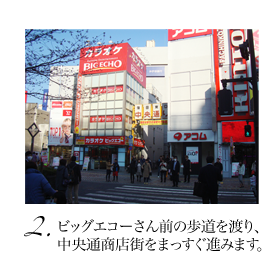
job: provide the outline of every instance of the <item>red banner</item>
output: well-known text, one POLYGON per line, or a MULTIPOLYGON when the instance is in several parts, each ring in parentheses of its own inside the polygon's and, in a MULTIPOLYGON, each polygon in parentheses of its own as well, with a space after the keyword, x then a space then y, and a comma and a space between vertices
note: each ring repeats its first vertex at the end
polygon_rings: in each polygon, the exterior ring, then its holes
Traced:
POLYGON ((85 145, 125 145, 125 137, 123 136, 89 136, 85 136, 85 145))
POLYGON ((176 40, 181 39, 193 37, 199 36, 212 34, 212 29, 168 29, 168 41, 176 40))
POLYGON ((110 115, 112 116, 105 116, 107 117, 103 116, 94 116, 90 117, 90 122, 92 123, 96 123, 97 121, 100 122, 114 122, 112 121, 118 122, 122 122, 122 115, 114 115, 116 116, 110 115))
POLYGON ((145 148, 145 140, 134 138, 134 146, 137 147, 145 148))
POLYGON ((52 108, 62 108, 62 101, 53 101, 52 104, 52 108))
POLYGON ((111 93, 115 91, 118 92, 122 92, 123 90, 123 85, 118 85, 120 86, 116 86, 116 89, 114 86, 110 87, 92 88, 92 94, 98 94, 111 93))

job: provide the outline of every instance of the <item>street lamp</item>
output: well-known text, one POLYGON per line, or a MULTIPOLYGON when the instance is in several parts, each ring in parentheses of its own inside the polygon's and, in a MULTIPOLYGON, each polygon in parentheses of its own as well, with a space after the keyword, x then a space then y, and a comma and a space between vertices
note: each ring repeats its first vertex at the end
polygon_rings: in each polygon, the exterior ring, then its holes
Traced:
POLYGON ((31 153, 33 153, 34 143, 34 139, 36 135, 40 132, 41 132, 35 123, 33 123, 30 127, 26 129, 29 133, 32 139, 31 142, 31 153))

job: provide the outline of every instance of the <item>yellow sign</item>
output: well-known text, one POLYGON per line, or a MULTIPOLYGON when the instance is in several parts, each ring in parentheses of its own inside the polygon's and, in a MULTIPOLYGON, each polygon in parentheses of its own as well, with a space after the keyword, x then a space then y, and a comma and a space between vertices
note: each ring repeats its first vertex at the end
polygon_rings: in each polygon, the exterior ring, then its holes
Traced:
POLYGON ((167 120, 143 120, 145 121, 140 121, 140 125, 167 125, 167 120))

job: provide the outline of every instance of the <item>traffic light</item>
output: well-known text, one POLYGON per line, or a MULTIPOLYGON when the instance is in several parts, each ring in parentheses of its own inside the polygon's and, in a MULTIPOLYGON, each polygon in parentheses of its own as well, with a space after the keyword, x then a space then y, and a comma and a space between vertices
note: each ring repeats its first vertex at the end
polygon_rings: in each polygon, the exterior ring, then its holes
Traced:
POLYGON ((239 45, 239 50, 240 48, 241 55, 244 59, 249 60, 249 55, 248 48, 249 46, 248 41, 247 39, 244 43, 239 45))
POLYGON ((219 91, 217 96, 218 98, 218 109, 219 115, 232 115, 233 111, 232 100, 232 94, 231 90, 225 89, 219 91))
POLYGON ((244 128, 245 132, 245 137, 251 137, 251 127, 248 123, 247 126, 246 124, 244 128))

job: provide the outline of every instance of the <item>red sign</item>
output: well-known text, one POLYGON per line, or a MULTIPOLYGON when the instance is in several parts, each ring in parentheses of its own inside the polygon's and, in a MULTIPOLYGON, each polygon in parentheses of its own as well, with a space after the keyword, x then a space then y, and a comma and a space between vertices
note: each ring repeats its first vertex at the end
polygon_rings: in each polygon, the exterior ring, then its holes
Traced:
POLYGON ((118 122, 122 122, 122 115, 115 115, 115 118, 112 114, 111 116, 98 116, 98 117, 96 116, 90 117, 90 122, 92 123, 96 123, 97 121, 100 122, 114 122, 112 121, 118 122))
POLYGON ((127 70, 145 89, 146 85, 146 66, 144 63, 129 45, 128 44, 127 63, 127 70))
POLYGON ((105 88, 107 87, 96 88, 92 88, 92 94, 97 94, 112 93, 115 91, 118 92, 123 92, 123 85, 119 85, 121 86, 116 86, 116 89, 113 85, 113 87, 109 87, 105 88))
POLYGON ((89 136, 85 136, 85 144, 88 145, 125 145, 125 137, 123 136, 89 136))
POLYGON ((168 29, 168 41, 176 40, 181 39, 193 37, 199 36, 212 34, 212 29, 168 29))
POLYGON ((52 108, 62 108, 62 101, 53 101, 52 104, 52 108))
POLYGON ((137 147, 145 148, 145 140, 134 138, 134 146, 137 147))
POLYGON ((83 75, 88 74, 111 72, 122 71, 126 70, 144 87, 146 87, 146 67, 144 63, 133 50, 128 43, 122 43, 120 44, 115 44, 103 46, 99 46, 86 48, 81 49, 80 56, 79 73, 83 75))
POLYGON ((251 137, 245 137, 245 135, 244 126, 248 124, 247 123, 246 121, 237 121, 235 122, 222 122, 222 141, 230 143, 230 139, 231 137, 233 138, 233 142, 255 142, 254 127, 254 122, 249 122, 249 124, 251 127, 251 137))
POLYGON ((72 116, 72 110, 63 110, 63 116, 68 116, 68 117, 72 116))

